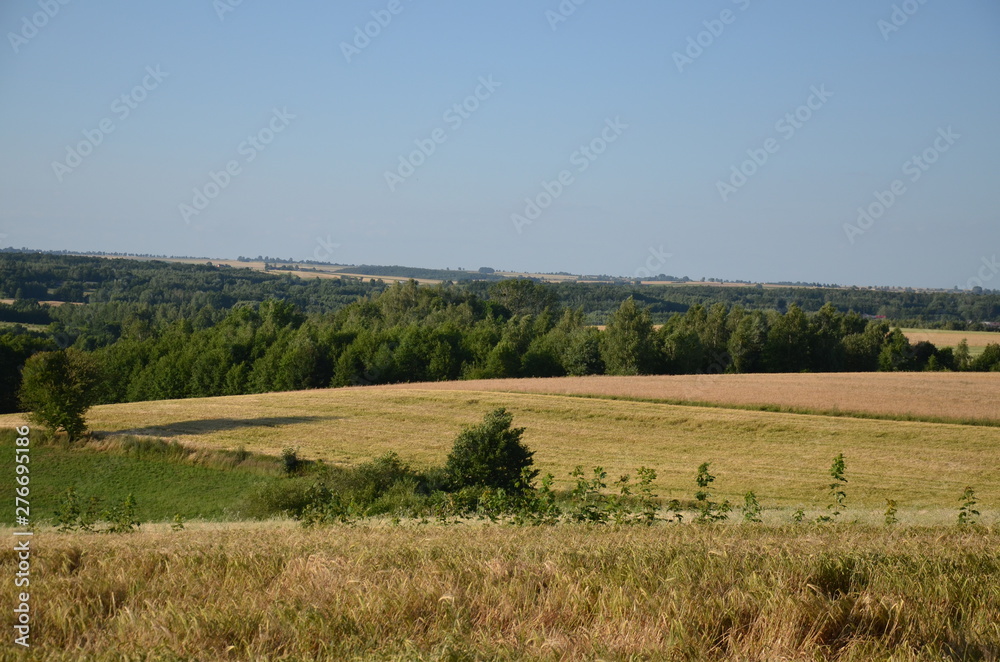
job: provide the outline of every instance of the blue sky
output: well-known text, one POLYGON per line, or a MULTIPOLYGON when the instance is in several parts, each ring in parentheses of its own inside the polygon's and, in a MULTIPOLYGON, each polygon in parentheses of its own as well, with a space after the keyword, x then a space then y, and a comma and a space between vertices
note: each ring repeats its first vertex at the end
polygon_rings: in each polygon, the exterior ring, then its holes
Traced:
POLYGON ((1000 250, 1000 123, 1000 5, 993 0, 770 2, 750 0, 699 2, 566 0, 477 3, 383 0, 347 3, 184 0, 162 3, 7 0, 0 8, 0 245, 222 257, 266 255, 357 263, 643 275, 643 269, 693 277, 949 287, 989 274, 985 287, 1000 288, 994 257, 1000 250))

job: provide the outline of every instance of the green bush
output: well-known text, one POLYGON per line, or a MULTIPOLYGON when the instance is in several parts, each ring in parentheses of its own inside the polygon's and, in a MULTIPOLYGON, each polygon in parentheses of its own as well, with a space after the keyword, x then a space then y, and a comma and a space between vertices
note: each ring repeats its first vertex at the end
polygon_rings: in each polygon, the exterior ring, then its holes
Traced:
POLYGON ((481 424, 465 428, 455 440, 453 448, 447 459, 446 471, 453 488, 480 486, 515 491, 528 489, 538 472, 532 469, 534 453, 521 442, 525 428, 512 428, 513 416, 502 407, 486 414, 481 424))
POLYGON ((312 480, 301 478, 288 479, 272 480, 260 483, 246 494, 237 509, 240 516, 255 519, 265 519, 283 515, 299 518, 310 502, 310 496, 309 491, 313 484, 312 480))

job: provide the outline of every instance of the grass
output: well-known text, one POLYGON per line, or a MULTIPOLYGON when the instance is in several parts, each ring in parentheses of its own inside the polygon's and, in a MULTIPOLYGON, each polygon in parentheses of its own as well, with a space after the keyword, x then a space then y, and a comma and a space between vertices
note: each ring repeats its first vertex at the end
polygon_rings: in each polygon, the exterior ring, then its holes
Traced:
MULTIPOLYGON (((833 660, 996 660, 1000 650, 1000 530, 983 528, 940 529, 662 525, 624 529, 565 525, 557 528, 382 526, 336 527, 305 531, 295 526, 267 525, 196 525, 175 534, 165 527, 126 536, 40 533, 32 540, 33 660, 203 659, 230 660, 833 660)), ((0 550, 2 573, 12 577, 17 564, 13 549, 0 550)), ((4 587, 5 604, 14 604, 13 582, 4 587)))
MULTIPOLYGON (((131 492, 139 505, 138 512, 141 521, 167 521, 177 513, 188 518, 224 520, 240 507, 245 494, 260 483, 273 480, 278 474, 278 460, 249 457, 242 461, 233 456, 191 452, 178 446, 152 440, 132 440, 127 438, 88 444, 42 443, 35 441, 31 448, 31 517, 36 523, 50 519, 67 489, 73 486, 85 502, 90 496, 99 496, 105 505, 120 502, 131 492)), ((4 430, 0 435, 0 471, 6 476, 14 476, 14 433, 4 430)), ((13 507, 0 512, 0 523, 11 526, 14 516, 13 507)))

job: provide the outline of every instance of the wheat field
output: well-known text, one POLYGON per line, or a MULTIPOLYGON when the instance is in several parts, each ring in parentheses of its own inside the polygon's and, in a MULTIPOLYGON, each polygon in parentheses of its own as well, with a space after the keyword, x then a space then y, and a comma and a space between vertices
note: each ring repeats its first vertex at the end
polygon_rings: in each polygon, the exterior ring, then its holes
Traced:
MULTIPOLYGON (((368 525, 307 530, 285 524, 199 525, 177 533, 160 526, 126 536, 91 534, 38 534, 33 541, 34 648, 27 660, 108 660, 692 660, 996 660, 1000 648, 1000 533, 995 529, 895 529, 842 526, 783 528, 677 525, 625 528, 564 525, 559 527, 368 525)), ((9 577, 17 565, 10 547, 0 550, 0 567, 9 577)), ((13 583, 3 589, 6 604, 13 604, 13 583)), ((2 659, 22 659, 5 645, 2 659)))
POLYGON ((885 373, 720 374, 633 376, 601 376, 486 380, 393 385, 385 388, 516 392, 570 395, 585 395, 784 409, 830 414, 856 414, 932 420, 971 421, 990 421, 1000 424, 1000 373, 885 373))

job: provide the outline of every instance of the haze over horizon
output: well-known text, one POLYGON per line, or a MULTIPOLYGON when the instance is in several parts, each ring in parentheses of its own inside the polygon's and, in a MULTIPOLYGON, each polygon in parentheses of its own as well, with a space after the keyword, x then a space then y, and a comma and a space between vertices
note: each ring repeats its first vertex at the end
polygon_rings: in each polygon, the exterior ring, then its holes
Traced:
POLYGON ((389 0, 330 6, 312 1, 272 5, 221 0, 138 6, 118 0, 92 5, 64 0, 15 0, 0 7, 5 46, 0 47, 0 246, 235 258, 260 254, 343 263, 623 275, 666 274, 735 280, 1000 289, 1000 192, 995 183, 1000 142, 1000 91, 991 83, 1000 69, 1000 4, 979 0, 955 5, 919 0, 835 3, 828 6, 732 0, 677 6, 645 0, 626 4, 573 0, 458 6, 389 0))

